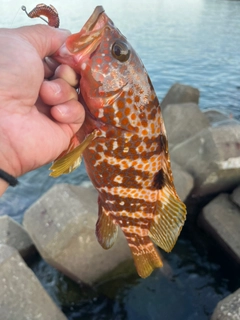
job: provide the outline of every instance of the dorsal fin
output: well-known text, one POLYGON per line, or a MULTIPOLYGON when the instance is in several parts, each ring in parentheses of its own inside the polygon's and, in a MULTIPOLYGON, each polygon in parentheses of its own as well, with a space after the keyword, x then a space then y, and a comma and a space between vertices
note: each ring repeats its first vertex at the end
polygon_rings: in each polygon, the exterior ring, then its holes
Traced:
POLYGON ((174 246, 180 233, 186 218, 186 207, 184 203, 180 200, 175 191, 168 185, 159 190, 157 202, 156 209, 154 213, 153 220, 151 223, 149 233, 150 238, 161 248, 167 252, 170 252, 174 246))

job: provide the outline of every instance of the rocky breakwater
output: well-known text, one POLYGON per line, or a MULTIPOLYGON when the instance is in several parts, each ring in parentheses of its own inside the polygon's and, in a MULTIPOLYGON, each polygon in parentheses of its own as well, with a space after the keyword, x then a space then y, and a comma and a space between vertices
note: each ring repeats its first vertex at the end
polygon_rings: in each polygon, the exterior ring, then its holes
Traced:
MULTIPOLYGON (((0 220, 0 230, 5 230, 4 237, 0 238, 2 245, 0 252, 0 272, 1 278, 5 285, 1 287, 1 295, 5 297, 0 303, 0 310, 5 310, 5 316, 2 320, 15 318, 6 316, 13 308, 11 301, 12 283, 13 279, 19 279, 25 292, 30 291, 31 295, 14 295, 14 302, 16 309, 24 315, 15 319, 65 319, 64 315, 58 310, 22 259, 16 250, 25 255, 33 249, 33 243, 43 258, 51 265, 75 281, 91 285, 100 282, 111 275, 126 274, 135 271, 129 248, 124 237, 120 231, 115 245, 110 250, 103 250, 96 240, 95 229, 98 209, 96 192, 92 187, 86 188, 64 184, 56 185, 45 194, 24 213, 23 228, 6 217, 0 220), (14 234, 24 233, 24 241, 17 240, 13 241, 12 230, 14 234), (42 302, 38 309, 34 307, 36 294, 42 302), (11 266, 16 263, 20 266, 14 270, 11 266), (28 301, 29 306, 23 303, 24 299, 28 301), (35 308, 36 316, 30 306, 35 308), (47 316, 44 310, 50 310, 47 316), (10 224, 14 225, 11 229, 10 224)), ((240 237, 239 233, 240 227, 239 190, 240 178, 240 123, 215 110, 201 112, 198 106, 199 93, 197 89, 176 83, 168 92, 162 103, 162 109, 168 135, 173 173, 176 188, 183 201, 192 198, 201 198, 211 195, 213 200, 204 207, 198 218, 201 226, 239 263, 240 259, 240 237)), ((216 319, 226 319, 220 317, 216 319)))
POLYGON ((66 318, 58 308, 46 292, 33 272, 27 265, 23 259, 25 259, 32 255, 36 250, 29 236, 22 226, 7 216, 1 216, 0 219, 0 299, 0 320, 13 320, 17 319, 22 320, 33 320, 37 319, 42 320, 66 320, 66 318))
POLYGON ((214 110, 210 110, 202 113, 199 109, 197 104, 193 103, 183 103, 179 104, 168 104, 163 110, 163 115, 167 130, 170 148, 171 159, 192 175, 194 179, 194 188, 191 195, 202 197, 206 195, 219 193, 219 192, 231 190, 240 183, 240 122, 214 110))
POLYGON ((80 282, 90 285, 99 281, 108 273, 126 262, 131 261, 131 254, 125 238, 119 229, 118 238, 114 246, 108 250, 103 250, 96 239, 95 230, 98 208, 97 193, 93 187, 87 188, 63 184, 55 186, 51 189, 31 207, 25 212, 23 224, 25 228, 35 244, 42 257, 50 264, 74 280, 80 282))
MULTIPOLYGON (((240 159, 240 122, 216 110, 208 110, 202 113, 197 104, 198 99, 196 89, 176 83, 169 91, 163 101, 163 115, 168 135, 171 157, 172 161, 178 164, 180 168, 191 175, 194 180, 194 186, 189 197, 192 199, 198 199, 198 204, 211 197, 212 199, 202 210, 198 217, 199 224, 207 233, 211 235, 223 250, 232 258, 228 261, 234 263, 240 266, 240 159), (176 95, 182 103, 176 103, 176 95)), ((240 319, 240 309, 236 305, 236 301, 239 301, 239 289, 235 294, 231 295, 218 304, 212 319, 240 319)))

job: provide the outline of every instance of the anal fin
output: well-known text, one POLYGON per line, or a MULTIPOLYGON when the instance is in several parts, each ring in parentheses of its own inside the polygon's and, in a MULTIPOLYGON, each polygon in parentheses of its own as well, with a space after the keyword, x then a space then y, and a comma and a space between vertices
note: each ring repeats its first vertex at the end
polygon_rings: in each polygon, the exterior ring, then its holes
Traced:
POLYGON ((156 206, 156 210, 154 214, 153 219, 150 226, 149 233, 150 238, 161 248, 167 252, 170 252, 174 246, 180 233, 186 218, 186 208, 185 204, 181 201, 173 190, 168 186, 162 188, 164 189, 159 190, 158 198, 156 206))
POLYGON ((115 241, 117 237, 118 231, 118 226, 113 222, 111 218, 106 212, 104 208, 99 203, 99 207, 98 220, 96 226, 96 234, 98 241, 103 248, 107 249, 111 248, 115 241))
POLYGON ((80 166, 81 162, 82 154, 84 151, 89 145, 96 137, 97 133, 98 130, 96 129, 86 137, 84 141, 79 145, 76 148, 76 136, 73 136, 73 137, 67 150, 62 153, 54 162, 50 168, 49 170, 53 170, 50 174, 51 177, 55 177, 55 178, 63 174, 65 174, 69 173, 73 171, 78 167, 80 166))

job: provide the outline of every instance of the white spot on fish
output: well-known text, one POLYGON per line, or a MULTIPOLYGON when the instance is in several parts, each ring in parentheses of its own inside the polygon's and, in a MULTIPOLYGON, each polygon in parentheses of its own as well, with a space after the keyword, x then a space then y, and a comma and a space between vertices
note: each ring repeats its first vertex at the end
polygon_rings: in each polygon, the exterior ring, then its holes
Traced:
POLYGON ((87 65, 85 64, 87 63, 82 63, 81 68, 83 70, 85 70, 87 65))
POLYGON ((117 175, 114 179, 113 181, 118 183, 122 183, 123 179, 124 178, 120 175, 117 175))
POLYGON ((113 142, 113 146, 112 149, 114 150, 118 148, 118 142, 116 140, 113 142))
POLYGON ((140 183, 142 181, 142 177, 137 175, 136 177, 135 175, 135 178, 136 182, 140 183))
POLYGON ((106 200, 105 202, 107 203, 114 204, 115 204, 115 200, 106 200))
POLYGON ((104 116, 104 110, 105 109, 101 108, 100 107, 98 117, 101 118, 104 116))

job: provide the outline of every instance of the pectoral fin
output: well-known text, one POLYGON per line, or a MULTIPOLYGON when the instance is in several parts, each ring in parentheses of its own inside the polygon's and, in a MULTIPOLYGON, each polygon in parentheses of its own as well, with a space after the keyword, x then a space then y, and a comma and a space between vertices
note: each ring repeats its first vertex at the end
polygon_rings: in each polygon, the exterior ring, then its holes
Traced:
POLYGON ((169 186, 165 186, 163 189, 159 190, 159 193, 157 202, 156 209, 153 219, 150 226, 149 235, 152 240, 161 248, 165 250, 166 252, 170 252, 174 246, 180 233, 186 218, 186 207, 184 203, 180 200, 176 194, 169 186))
POLYGON ((56 159, 52 165, 49 170, 53 170, 52 171, 49 176, 55 177, 55 178, 63 174, 65 174, 69 173, 73 171, 78 167, 80 166, 83 151, 87 148, 90 143, 95 139, 97 130, 95 130, 90 134, 89 134, 83 142, 78 146, 74 148, 74 143, 73 139, 75 139, 75 135, 72 139, 70 143, 69 148, 65 151, 56 159))

